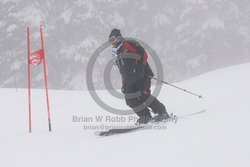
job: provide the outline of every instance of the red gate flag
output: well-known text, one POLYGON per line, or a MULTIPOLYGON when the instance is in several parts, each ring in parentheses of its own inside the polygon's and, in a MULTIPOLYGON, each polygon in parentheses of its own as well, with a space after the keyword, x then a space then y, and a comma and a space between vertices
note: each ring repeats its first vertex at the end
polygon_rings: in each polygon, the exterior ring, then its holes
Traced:
POLYGON ((44 55, 44 51, 45 50, 41 49, 37 51, 32 53, 31 55, 30 53, 29 59, 29 63, 33 65, 40 65, 43 59, 44 55))
POLYGON ((29 132, 33 131, 32 130, 31 112, 31 104, 30 81, 31 81, 30 76, 30 64, 37 66, 41 64, 43 62, 44 73, 44 77, 46 94, 46 98, 48 115, 48 119, 49 131, 53 131, 51 129, 51 124, 50 107, 49 102, 48 87, 47 83, 46 66, 45 56, 44 47, 43 34, 42 30, 42 26, 40 26, 40 31, 41 45, 41 49, 38 50, 30 54, 30 35, 29 28, 27 28, 27 40, 28 62, 28 98, 29 116, 29 132))

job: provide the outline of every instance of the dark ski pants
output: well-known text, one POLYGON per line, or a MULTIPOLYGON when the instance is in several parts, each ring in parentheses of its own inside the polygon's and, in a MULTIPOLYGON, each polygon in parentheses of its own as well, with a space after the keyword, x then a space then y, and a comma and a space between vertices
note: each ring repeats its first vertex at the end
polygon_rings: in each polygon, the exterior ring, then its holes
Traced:
POLYGON ((131 108, 134 110, 134 111, 140 118, 145 117, 152 117, 150 112, 149 108, 151 108, 152 112, 156 114, 162 115, 162 114, 166 113, 166 109, 164 105, 155 97, 150 94, 150 90, 148 93, 143 93, 143 92, 140 87, 141 87, 141 85, 135 84, 131 86, 126 88, 124 93, 125 93, 126 104, 131 108), (149 103, 145 103, 149 98, 149 103), (136 109, 137 106, 137 109, 139 105, 139 110, 136 109), (140 108, 142 108, 141 110, 140 108))

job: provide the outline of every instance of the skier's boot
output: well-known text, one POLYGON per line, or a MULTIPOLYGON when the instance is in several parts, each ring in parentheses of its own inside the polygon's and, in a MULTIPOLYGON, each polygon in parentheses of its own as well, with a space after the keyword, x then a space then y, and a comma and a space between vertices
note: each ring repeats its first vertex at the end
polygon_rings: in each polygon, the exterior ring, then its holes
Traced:
POLYGON ((151 121, 152 121, 153 117, 152 117, 150 112, 148 108, 146 108, 142 110, 135 113, 137 114, 139 118, 135 124, 136 126, 145 125, 151 121))
POLYGON ((162 122, 172 122, 176 123, 178 118, 179 117, 175 116, 172 112, 170 115, 166 112, 165 113, 159 114, 158 115, 154 117, 154 120, 156 123, 159 122, 157 123, 162 122))
POLYGON ((165 111, 163 112, 161 112, 157 114, 154 118, 154 121, 157 122, 164 122, 170 120, 171 118, 167 112, 165 111))
POLYGON ((151 117, 153 116, 143 116, 139 117, 139 118, 135 124, 135 125, 139 126, 143 125, 142 126, 147 124, 147 123, 151 122, 153 118, 151 117))

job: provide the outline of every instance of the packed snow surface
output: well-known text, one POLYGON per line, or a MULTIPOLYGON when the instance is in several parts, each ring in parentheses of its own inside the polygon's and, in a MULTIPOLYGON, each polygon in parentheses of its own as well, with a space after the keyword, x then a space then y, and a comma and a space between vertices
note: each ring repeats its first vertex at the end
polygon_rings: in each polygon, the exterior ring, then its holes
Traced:
MULTIPOLYGON (((49 94, 52 117, 52 132, 48 131, 47 113, 44 90, 31 89, 32 105, 32 133, 28 133, 28 94, 26 89, 0 89, 0 102, 1 106, 0 119, 0 167, 76 167, 91 166, 108 167, 112 166, 123 167, 148 167, 152 166, 165 167, 245 167, 250 167, 250 92, 249 88, 250 82, 250 64, 248 63, 217 70, 202 75, 176 84, 186 89, 204 95, 204 100, 168 86, 164 85, 158 99, 165 104, 168 111, 180 116, 204 110, 206 112, 181 119, 175 124, 168 124, 163 128, 147 130, 107 137, 98 137, 93 134, 98 129, 107 126, 130 125, 134 124, 134 116, 125 116, 115 115, 106 111, 97 105, 87 91, 65 91, 49 90, 49 94), (103 119, 98 121, 98 117, 103 119)), ((112 106, 119 108, 127 108, 123 100, 116 100, 106 91, 97 91, 102 99, 112 106)))

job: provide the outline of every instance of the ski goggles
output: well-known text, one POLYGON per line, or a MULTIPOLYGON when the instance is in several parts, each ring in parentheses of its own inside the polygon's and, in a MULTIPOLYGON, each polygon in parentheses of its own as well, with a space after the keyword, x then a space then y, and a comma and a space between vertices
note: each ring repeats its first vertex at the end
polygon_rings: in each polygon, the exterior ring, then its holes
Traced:
POLYGON ((113 36, 111 36, 108 40, 108 41, 110 44, 114 44, 118 41, 117 37, 113 36))

